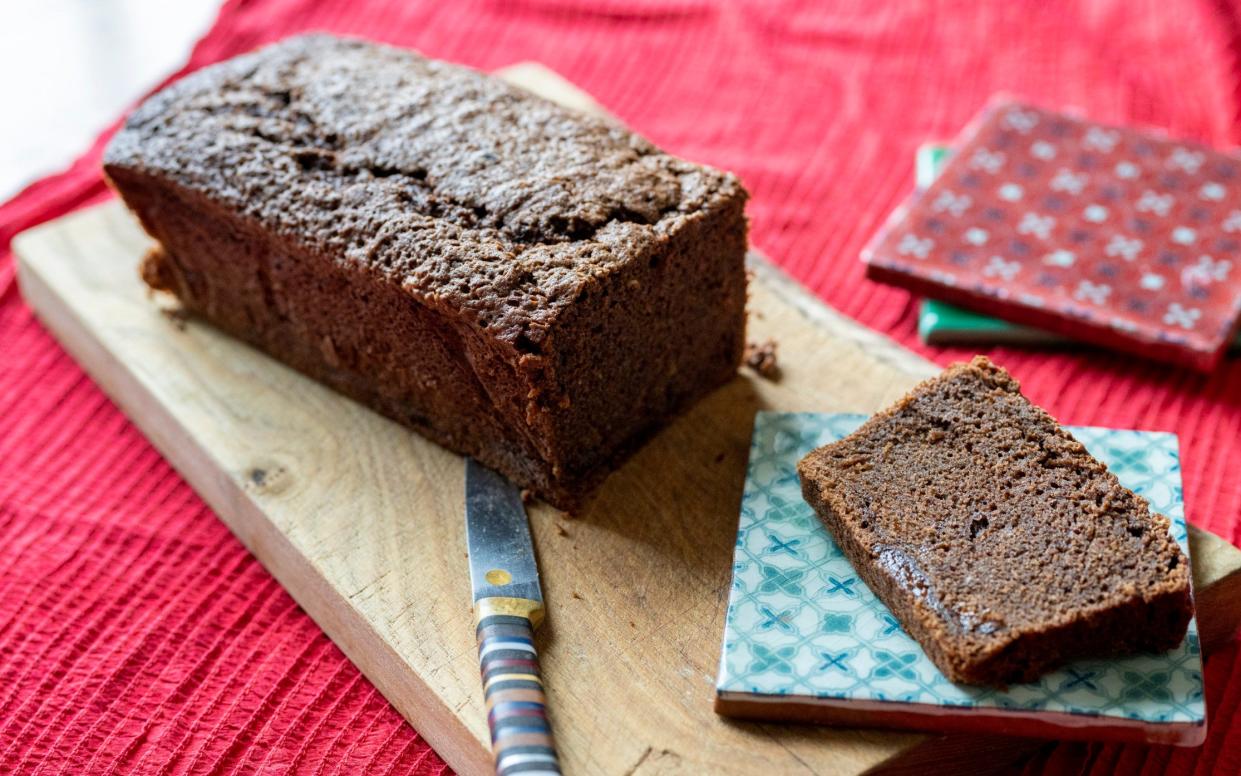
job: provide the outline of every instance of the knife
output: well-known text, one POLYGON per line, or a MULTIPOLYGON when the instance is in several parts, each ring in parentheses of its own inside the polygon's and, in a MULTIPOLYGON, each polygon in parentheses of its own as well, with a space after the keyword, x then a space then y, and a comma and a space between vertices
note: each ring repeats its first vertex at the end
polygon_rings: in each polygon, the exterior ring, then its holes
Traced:
POLYGON ((465 481, 467 542, 481 674, 497 776, 548 776, 561 773, 547 714, 545 696, 532 632, 543 620, 544 606, 526 513, 519 490, 502 476, 467 457, 465 481))

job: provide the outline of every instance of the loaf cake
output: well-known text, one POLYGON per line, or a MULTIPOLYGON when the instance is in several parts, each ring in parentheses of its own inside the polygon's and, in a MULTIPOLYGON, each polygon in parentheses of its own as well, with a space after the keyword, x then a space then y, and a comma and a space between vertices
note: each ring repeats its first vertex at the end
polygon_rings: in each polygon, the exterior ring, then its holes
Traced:
POLYGON ((105 175, 158 244, 142 266, 147 284, 173 293, 187 310, 455 451, 474 457, 554 505, 571 510, 617 464, 669 418, 735 374, 744 348, 746 192, 734 176, 672 157, 614 122, 573 112, 475 71, 362 41, 311 34, 199 71, 151 97, 132 114, 104 153, 105 175))
POLYGON ((980 356, 968 364, 958 364, 922 384, 846 438, 812 451, 797 466, 805 499, 824 522, 860 576, 946 676, 954 682, 998 686, 1029 681, 1069 659, 1171 649, 1183 640, 1192 612, 1188 561, 1170 534, 1167 518, 1151 514, 1146 501, 1127 489, 1048 414, 1025 399, 1008 373, 980 356))

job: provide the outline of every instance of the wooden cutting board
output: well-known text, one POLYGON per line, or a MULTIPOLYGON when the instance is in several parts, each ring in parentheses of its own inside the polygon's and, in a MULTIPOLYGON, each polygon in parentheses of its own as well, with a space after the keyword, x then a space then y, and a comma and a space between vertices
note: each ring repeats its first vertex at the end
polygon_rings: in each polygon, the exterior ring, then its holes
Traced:
MULTIPOLYGON (((15 239, 21 290, 42 321, 337 644, 448 762, 462 774, 489 774, 491 761, 476 659, 464 538, 462 460, 199 322, 181 320, 142 287, 135 267, 150 241, 115 200, 31 230, 15 239)), ((541 504, 530 511, 549 612, 539 636, 553 719, 567 774, 855 773, 880 765, 898 768, 1005 765, 1039 745, 1010 739, 950 737, 735 722, 715 716, 712 706, 740 496, 754 411, 761 409, 871 412, 896 398, 936 367, 830 309, 761 258, 752 257, 750 339, 776 338, 784 376, 774 383, 744 373, 670 426, 606 482, 592 506, 572 519, 541 504)), ((1219 538, 1197 531, 1192 538, 1205 648, 1233 634, 1241 606, 1241 552, 1219 538)), ((505 71, 516 82, 589 111, 591 100, 545 69, 526 65, 505 71)))

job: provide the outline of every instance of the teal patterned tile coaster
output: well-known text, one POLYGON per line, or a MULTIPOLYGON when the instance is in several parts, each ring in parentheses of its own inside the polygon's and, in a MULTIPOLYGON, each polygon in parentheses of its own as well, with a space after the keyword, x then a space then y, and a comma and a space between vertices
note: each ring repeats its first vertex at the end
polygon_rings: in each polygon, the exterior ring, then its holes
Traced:
MULTIPOLYGON (((1202 669, 1196 620, 1191 621, 1185 642, 1166 654, 1078 662, 1044 676, 1040 681, 1003 690, 955 685, 947 680, 864 583, 801 496, 795 463, 810 450, 848 435, 865 419, 861 415, 759 412, 756 419, 742 504, 717 692, 723 702, 857 704, 872 710, 938 707, 922 722, 902 722, 899 726, 961 730, 960 720, 947 726, 936 721, 951 715, 1036 720, 1077 730, 1075 737, 1089 737, 1091 725, 1134 731, 1108 737, 1190 744, 1200 742, 1205 731, 1202 669)), ((1166 433, 1073 427, 1069 430, 1128 487, 1148 499, 1153 509, 1171 518, 1174 538, 1188 555, 1176 435, 1166 433)), ((1023 732, 1010 726, 1004 732, 1023 732)))

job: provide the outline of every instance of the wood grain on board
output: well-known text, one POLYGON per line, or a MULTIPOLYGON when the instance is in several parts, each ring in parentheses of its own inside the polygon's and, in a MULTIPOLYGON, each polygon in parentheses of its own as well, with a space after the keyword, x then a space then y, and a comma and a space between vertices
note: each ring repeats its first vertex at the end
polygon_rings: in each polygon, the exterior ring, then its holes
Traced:
MULTIPOLYGON (((38 227, 15 240, 22 291, 42 321, 348 656, 455 769, 464 774, 489 774, 491 763, 474 640, 464 538, 462 460, 200 322, 179 320, 142 286, 135 267, 150 242, 118 201, 112 201, 38 227)), ((754 257, 749 338, 777 340, 783 376, 775 383, 743 373, 672 424, 607 481, 590 507, 572 519, 541 504, 529 510, 549 614, 538 636, 553 722, 566 774, 855 773, 884 764, 905 770, 957 762, 983 765, 1021 756, 1032 743, 732 721, 715 716, 712 706, 738 511, 754 411, 761 409, 871 412, 894 400, 936 367, 828 308, 768 263, 754 257)), ((1241 601, 1241 551, 1211 534, 1191 532, 1204 649, 1234 634, 1241 601)), ((503 74, 521 85, 588 111, 594 102, 543 67, 524 64, 503 74)))

